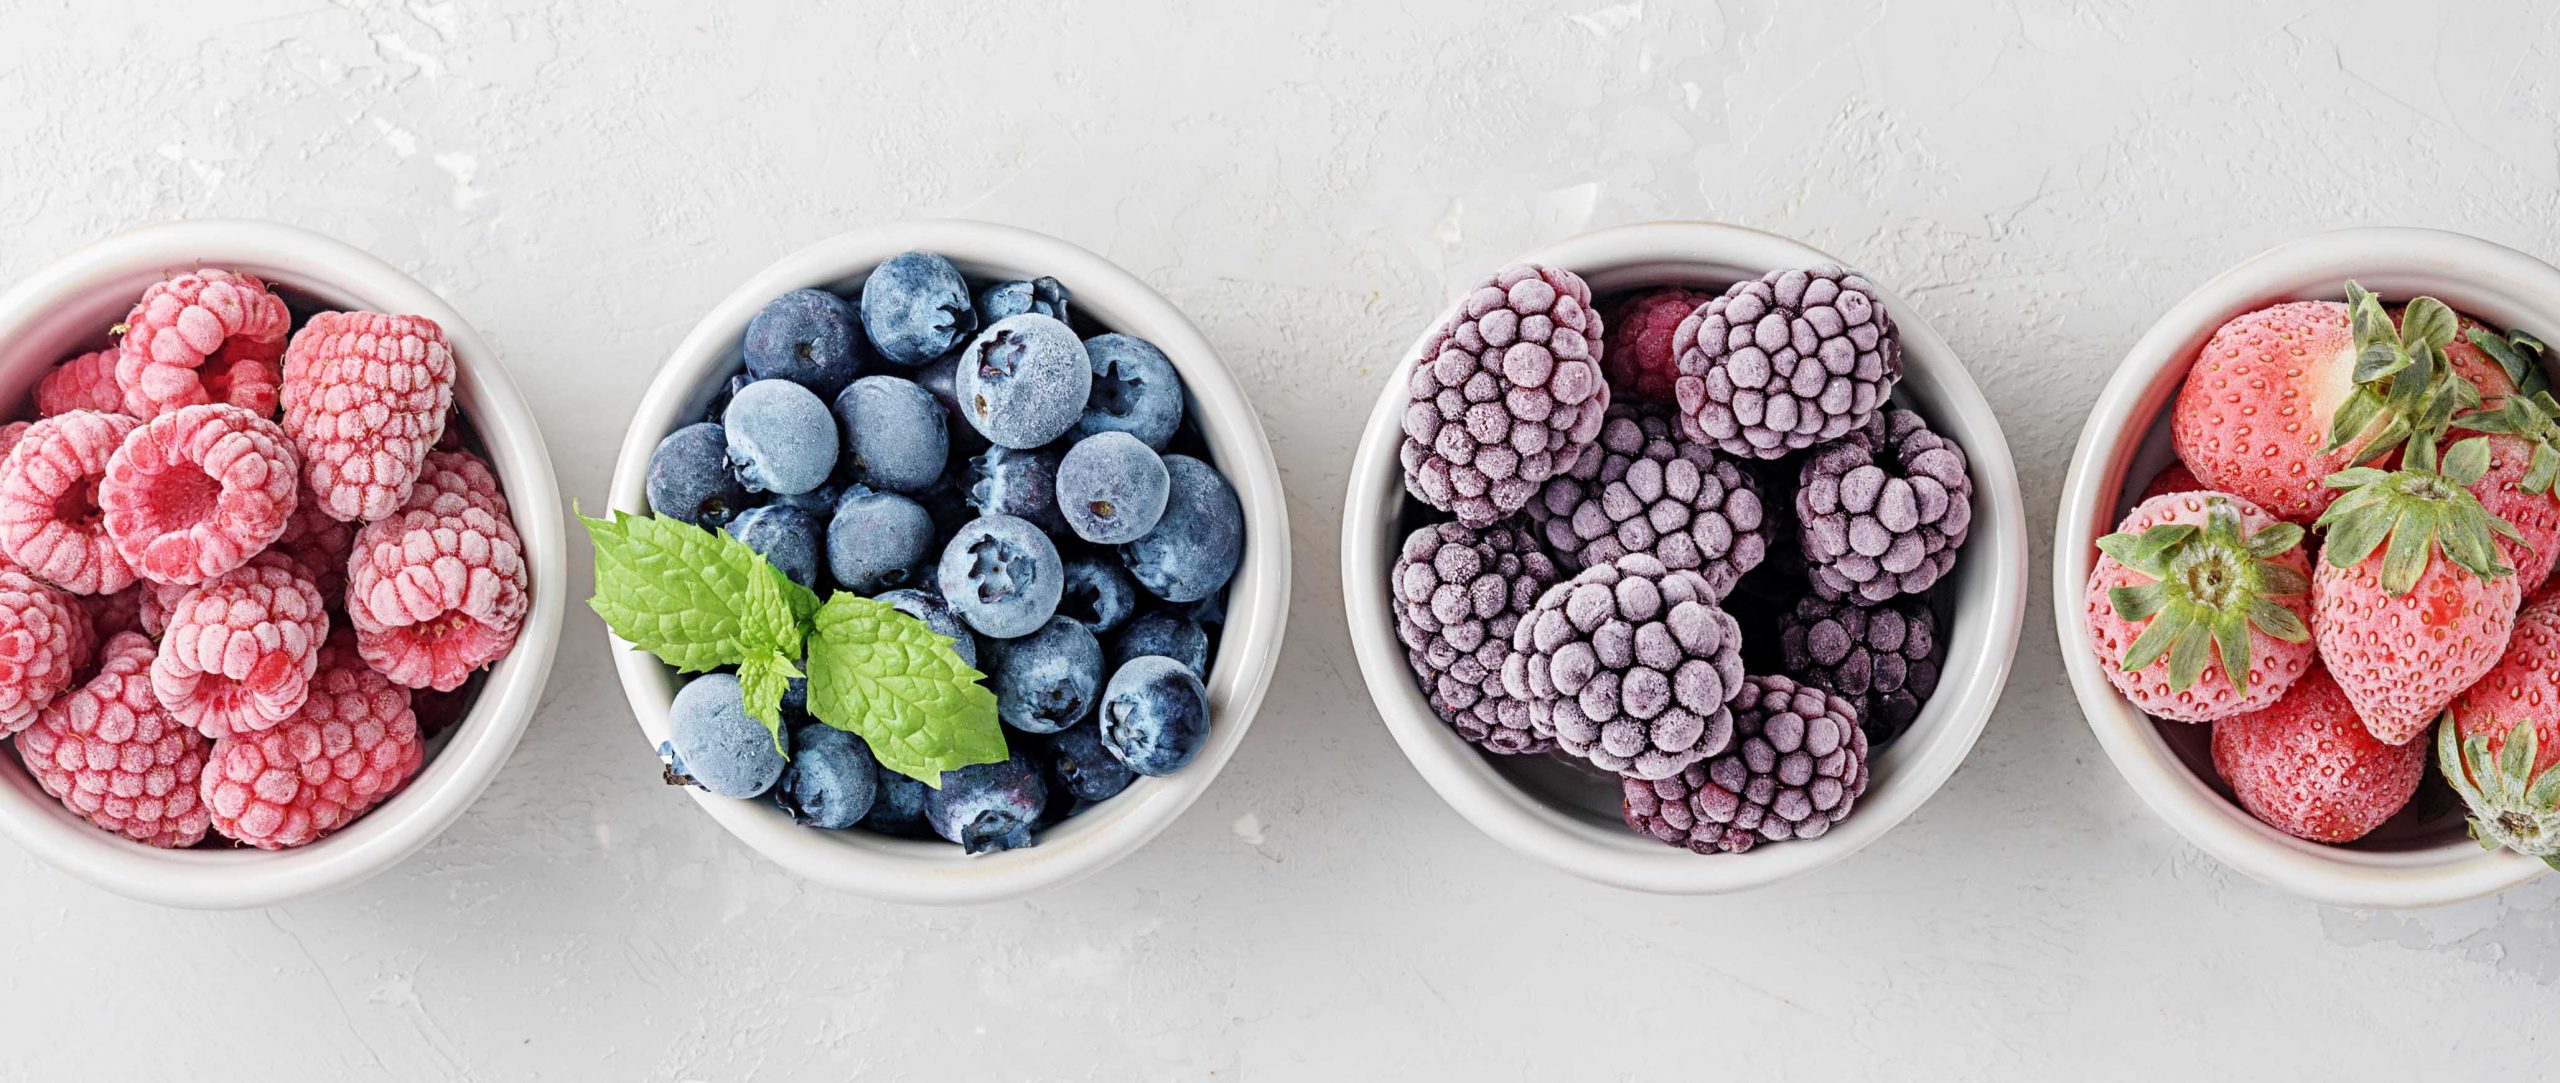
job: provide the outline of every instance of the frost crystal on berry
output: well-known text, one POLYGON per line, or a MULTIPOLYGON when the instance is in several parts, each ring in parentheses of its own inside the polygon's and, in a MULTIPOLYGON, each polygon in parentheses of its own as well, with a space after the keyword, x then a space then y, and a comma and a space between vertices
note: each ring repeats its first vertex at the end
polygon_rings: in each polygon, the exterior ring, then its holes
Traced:
POLYGON ((332 312, 315 315, 293 339, 284 361, 284 428, 303 460, 308 497, 333 518, 356 523, 378 520, 397 512, 443 432, 452 403, 456 364, 440 326, 424 317, 332 312))
POLYGON ((512 524, 481 505, 467 503, 453 511, 409 510, 367 525, 358 533, 349 567, 347 607, 364 659, 395 682, 414 688, 449 690, 459 686, 474 670, 499 660, 512 648, 529 604, 528 571, 520 540, 512 524))
POLYGON ((242 565, 281 536, 296 502, 297 462, 276 424, 237 406, 217 404, 185 407, 160 415, 133 432, 113 454, 97 490, 103 525, 118 552, 137 575, 158 583, 199 584, 242 565))
POLYGON ((277 406, 276 360, 283 354, 292 317, 283 302, 256 277, 212 268, 170 278, 149 288, 125 319, 126 331, 113 365, 125 413, 147 420, 180 407, 213 403, 236 405, 264 418, 277 406))
POLYGON ((1774 271, 1757 280, 1736 283, 1681 324, 1672 342, 1680 372, 1674 389, 1688 429, 1731 455, 1768 459, 1838 438, 1866 426, 1884 405, 1901 372, 1899 334, 1870 282, 1835 265, 1809 269, 1774 271))
POLYGON ((1570 271, 1524 264, 1507 267, 1469 293, 1435 331, 1412 369, 1400 453, 1408 489, 1419 499, 1471 525, 1486 525, 1523 508, 1546 479, 1573 461, 1598 434, 1611 393, 1600 372, 1602 320, 1592 307, 1589 287, 1570 271))
POLYGON ((69 687, 91 641, 86 614, 71 595, 45 585, 16 570, 0 569, 0 738, 19 731, 35 720, 37 715, 69 687))
POLYGON ((37 385, 34 395, 38 415, 48 417, 79 410, 123 412, 123 390, 116 380, 114 372, 117 353, 111 349, 76 356, 55 367, 37 385))
POLYGON ((0 466, 0 555, 38 578, 77 594, 115 593, 131 583, 135 573, 110 538, 99 502, 99 490, 112 456, 139 423, 124 415, 82 411, 44 419, 28 428, 0 466))
POLYGON ((99 674, 60 698, 16 740, 19 756, 44 790, 96 826, 152 846, 174 848, 195 845, 205 834, 210 817, 198 791, 209 744, 201 734, 168 715, 155 700, 147 674, 155 650, 147 638, 127 631, 106 642, 99 674))
POLYGON ((1796 507, 1803 556, 1814 591, 1826 598, 1855 598, 1871 604, 1899 595, 1926 591, 1953 566, 1969 531, 1973 485, 1962 449, 1930 429, 1917 412, 1890 408, 1878 426, 1815 451, 1802 465, 1796 507))
POLYGON ((1478 531, 1453 522, 1417 529, 1405 542, 1391 578, 1398 635, 1407 648, 1408 660, 1434 712, 1468 741, 1500 754, 1545 752, 1553 743, 1537 729, 1530 707, 1504 690, 1501 673, 1513 651, 1512 636, 1520 620, 1559 577, 1558 569, 1525 530, 1501 523, 1478 531))
POLYGON ((1527 702, 1563 750, 1603 768, 1644 779, 1661 779, 1724 749, 1733 725, 1727 705, 1743 685, 1737 620, 1716 605, 1706 578, 1694 571, 1669 569, 1650 555, 1637 554, 1588 569, 1549 590, 1514 631, 1514 654, 1504 666, 1504 688, 1527 702))
POLYGON ((340 828, 399 790, 418 770, 424 753, 408 691, 368 668, 339 637, 328 645, 304 707, 295 717, 273 728, 217 740, 204 770, 201 791, 216 830, 227 837, 265 850, 306 845, 340 828))
POLYGON ((167 614, 162 646, 150 672, 154 691, 173 716, 214 738, 269 728, 291 717, 303 704, 329 628, 320 593, 294 562, 278 554, 263 557, 187 592, 167 614))
POLYGON ((1566 557, 1571 570, 1608 563, 1631 553, 1647 553, 1674 570, 1696 570, 1706 577, 1718 600, 1767 555, 1770 524, 1754 482, 1731 462, 1721 460, 1711 446, 1682 435, 1666 408, 1622 403, 1611 407, 1599 438, 1568 469, 1550 479, 1525 509, 1552 549, 1566 557))

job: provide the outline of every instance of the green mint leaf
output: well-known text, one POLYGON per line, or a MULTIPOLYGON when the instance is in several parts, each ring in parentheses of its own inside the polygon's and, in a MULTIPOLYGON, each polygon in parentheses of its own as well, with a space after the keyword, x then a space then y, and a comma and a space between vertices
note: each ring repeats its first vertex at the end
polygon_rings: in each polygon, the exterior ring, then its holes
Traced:
POLYGON ((778 751, 785 751, 782 733, 781 701, 791 678, 803 675, 789 659, 777 652, 769 651, 762 655, 750 658, 740 664, 738 675, 742 688, 745 709, 750 716, 764 725, 772 735, 778 751))
POLYGON ((792 602, 782 587, 787 584, 763 557, 730 536, 662 516, 634 516, 616 511, 609 521, 580 516, 595 546, 596 592, 590 603, 614 634, 685 672, 702 672, 772 653, 796 655, 801 633, 792 602))
POLYGON ((962 661, 948 638, 933 631, 921 621, 879 601, 839 592, 818 609, 807 658, 810 710, 821 723, 862 736, 882 765, 937 789, 943 772, 974 764, 1001 761, 1009 755, 992 692, 982 683, 985 675, 962 661))

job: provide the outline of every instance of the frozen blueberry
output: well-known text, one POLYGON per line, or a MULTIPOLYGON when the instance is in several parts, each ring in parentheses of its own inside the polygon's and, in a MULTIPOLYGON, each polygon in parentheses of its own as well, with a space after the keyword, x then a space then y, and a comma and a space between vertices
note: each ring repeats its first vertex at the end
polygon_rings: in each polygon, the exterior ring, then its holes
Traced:
POLYGON ((958 388, 958 372, 963 356, 962 352, 955 352, 915 370, 914 380, 929 393, 944 410, 948 443, 954 456, 966 456, 986 447, 989 443, 969 422, 960 402, 958 388))
POLYGON ((1122 547, 1122 560, 1138 583, 1156 596, 1175 603, 1205 599, 1226 585, 1238 567, 1243 550, 1243 513, 1236 493, 1215 469, 1190 456, 1170 455, 1162 457, 1170 476, 1170 496, 1156 528, 1143 537, 1122 547))
POLYGON ((924 365, 966 343, 979 326, 965 280, 949 259, 934 253, 907 252, 880 264, 867 279, 860 298, 860 320, 873 346, 887 361, 906 366, 924 365))
POLYGON ((823 396, 832 395, 855 379, 861 366, 861 335, 852 306, 836 295, 817 289, 796 289, 769 302, 748 324, 742 346, 747 372, 758 379, 783 379, 796 382, 823 396))
POLYGON ((929 791, 925 808, 927 820, 938 835, 961 845, 971 855, 1032 845, 1032 829, 1047 801, 1047 788, 1038 767, 1018 752, 1005 761, 974 765, 943 773, 940 789, 929 791))
POLYGON ((990 326, 1003 319, 1027 313, 1037 313, 1068 323, 1069 292, 1056 278, 1042 277, 1028 281, 993 282, 979 292, 976 305, 982 326, 990 326))
POLYGON ((1014 728, 1028 733, 1054 733, 1083 719, 1090 710, 1103 678, 1103 653, 1094 633, 1081 622, 1065 617, 1053 617, 1033 634, 991 644, 990 687, 997 695, 999 719, 1014 728))
POLYGON ((1151 655, 1171 657, 1205 680, 1209 659, 1210 637, 1199 623, 1178 613, 1159 611, 1138 616, 1108 644, 1108 663, 1115 671, 1134 658, 1151 655))
POLYGON ((1180 426, 1184 411, 1184 388, 1170 360, 1151 343, 1127 334, 1109 333, 1086 341, 1093 378, 1087 402, 1072 432, 1080 437, 1108 431, 1126 432, 1160 453, 1167 448, 1180 426))
POLYGON ((804 493, 824 483, 835 466, 839 445, 834 419, 824 401, 807 388, 788 380, 757 380, 739 391, 723 414, 728 456, 742 483, 751 491, 781 494, 804 493))
POLYGON ((1025 518, 1051 534, 1066 534, 1070 530, 1056 503, 1056 480, 1062 454, 1058 449, 1021 450, 993 446, 969 461, 965 476, 968 504, 983 515, 1008 515, 1025 518))
POLYGON ((804 493, 775 495, 768 502, 768 506, 797 508, 811 516, 813 523, 822 523, 833 514, 834 509, 842 494, 842 486, 831 483, 821 485, 804 493))
POLYGON ((1103 743, 1098 725, 1075 725, 1055 734, 1047 742, 1052 777, 1069 795, 1082 802, 1098 802, 1116 795, 1134 781, 1135 773, 1108 752, 1103 743))
POLYGON ((1085 347, 1065 323, 1037 313, 1011 317, 987 328, 970 343, 958 375, 958 391, 969 422, 992 443, 1013 448, 1035 448, 1057 439, 1075 424, 1088 398, 1093 376, 1085 347))
POLYGON ((914 495, 932 486, 942 477, 949 451, 945 414, 929 392, 913 381, 891 376, 871 376, 854 381, 834 399, 834 412, 842 434, 843 467, 851 481, 876 489, 914 495))
POLYGON ((655 513, 709 529, 724 526, 753 499, 732 471, 727 455, 727 437, 720 425, 708 422, 685 426, 664 438, 651 456, 645 489, 650 507, 655 513))
POLYGON ((791 738, 794 753, 775 790, 774 801, 800 826, 834 829, 850 828, 868 815, 876 799, 878 764, 865 742, 858 736, 816 722, 794 727, 791 738))
POLYGON ((1205 743, 1210 729, 1205 689, 1199 677, 1179 661, 1161 656, 1140 656, 1121 666, 1111 677, 1096 719, 1103 743, 1114 757, 1140 775, 1167 776, 1189 763, 1205 743))
POLYGON ((1021 637, 1041 628, 1054 615, 1063 591, 1063 562, 1053 542, 1029 521, 1013 516, 991 515, 972 521, 957 532, 942 553, 937 573, 942 594, 954 611, 979 633, 998 639, 1021 637))
POLYGON ((914 583, 932 558, 933 522, 922 506, 909 497, 857 487, 848 489, 838 503, 827 529, 827 557, 830 572, 840 587, 867 596, 914 583))
POLYGON ((875 774, 875 798, 868 813, 858 825, 876 833, 898 837, 915 838, 930 837, 932 830, 925 817, 925 809, 931 790, 925 783, 880 765, 875 774))
POLYGON ((954 651, 969 666, 976 668, 980 662, 976 636, 941 597, 924 590, 910 588, 890 591, 875 596, 875 600, 887 603, 900 612, 916 618, 932 630, 951 639, 954 651))
POLYGON ((1117 545, 1136 541, 1154 529, 1165 510, 1171 479, 1163 459, 1135 436, 1114 430, 1079 439, 1062 457, 1057 473, 1056 498, 1060 512, 1076 535, 1094 544, 1117 545))
POLYGON ((715 423, 719 422, 728 404, 739 390, 755 381, 758 377, 742 372, 732 376, 715 395, 707 407, 703 417, 704 421, 715 423))
POLYGON ((729 527, 731 535, 763 556, 794 582, 817 590, 820 542, 816 521, 802 509, 777 504, 753 508, 738 516, 729 527))
POLYGON ((766 728, 746 713, 739 679, 727 673, 711 673, 695 678, 678 692, 669 708, 672 751, 691 782, 711 792, 732 798, 752 798, 770 789, 786 767, 786 752, 766 728))
POLYGON ((1115 560, 1107 556, 1081 552, 1065 558, 1065 580, 1058 613, 1083 623, 1097 635, 1106 635, 1120 628, 1132 614, 1138 601, 1138 590, 1115 560))

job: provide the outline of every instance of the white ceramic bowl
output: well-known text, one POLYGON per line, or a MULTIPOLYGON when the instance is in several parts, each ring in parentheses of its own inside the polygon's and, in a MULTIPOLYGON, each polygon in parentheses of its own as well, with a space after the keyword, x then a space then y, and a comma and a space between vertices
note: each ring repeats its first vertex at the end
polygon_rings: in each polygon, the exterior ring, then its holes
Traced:
POLYGON ((2296 839, 2259 822, 2227 796, 2210 766, 2210 726, 2156 721, 2135 708, 2106 681, 2081 618, 2082 594, 2095 557, 2094 540, 2112 530, 2153 476, 2173 459, 2167 409, 2194 358, 2215 329, 2235 315, 2291 299, 2344 299, 2343 283, 2352 278, 2390 301, 2429 294, 2496 327, 2560 334, 2560 269, 2512 249, 2466 235, 2423 229, 2368 228, 2316 235, 2279 246, 2227 270, 2172 307, 2134 344, 2095 404, 2071 461, 2054 532, 2054 606, 2066 666, 2086 719, 2122 776, 2157 814, 2197 846, 2253 878, 2317 901, 2355 907, 2418 907, 2454 902, 2510 888, 2546 870, 2540 861, 2505 851, 2487 852, 2464 836, 2457 803, 2432 773, 2409 811, 2354 845, 2331 846, 2296 839))
MULTIPOLYGON (((1391 568, 1406 533, 1439 517, 1404 492, 1398 450, 1408 374, 1429 337, 1428 329, 1409 347, 1379 397, 1351 468, 1343 525, 1342 574, 1350 632, 1369 691, 1393 737, 1423 777, 1450 805, 1487 834, 1527 855, 1599 882, 1646 891, 1699 894, 1749 890, 1823 867, 1864 847, 1910 815, 1953 773, 1976 741, 2005 683, 2022 623, 2027 579, 2026 535, 2019 484, 1998 420, 1948 346, 1902 298, 1886 289, 1883 298, 1903 337, 1905 374, 1896 395, 1966 450, 1976 482, 1971 536, 1945 589, 1955 618, 1944 633, 1945 667, 1938 690, 1911 728, 1873 763, 1870 788, 1850 817, 1819 838, 1754 848, 1746 854, 1702 856, 1635 834, 1621 820, 1617 777, 1560 757, 1507 757, 1480 753, 1435 717, 1417 686, 1395 632, 1388 587, 1391 568)), ((1777 269, 1839 262, 1798 241, 1726 224, 1659 222, 1605 229, 1561 242, 1521 258, 1574 270, 1602 297, 1647 285, 1718 287, 1777 269)))
MULTIPOLYGON (((948 842, 896 838, 859 830, 829 831, 798 827, 770 804, 684 790, 729 831, 766 856, 812 881, 872 897, 916 904, 972 904, 1019 897, 1094 873, 1138 849, 1175 819, 1207 789, 1240 745, 1276 668, 1287 614, 1290 564, 1285 501, 1274 458, 1252 406, 1210 344, 1180 311, 1135 276, 1093 252, 1044 234, 983 222, 949 220, 902 223, 835 236, 783 258, 750 279, 712 309, 663 364, 631 423, 612 485, 611 506, 632 513, 644 512, 647 461, 664 434, 699 417, 720 386, 741 367, 739 349, 746 323, 770 300, 795 288, 816 287, 852 294, 876 265, 905 251, 942 253, 973 279, 1058 278, 1071 292, 1076 314, 1156 344, 1172 360, 1187 388, 1186 412, 1204 435, 1211 461, 1234 485, 1247 518, 1244 560, 1229 589, 1228 617, 1207 681, 1212 717, 1211 738, 1192 763, 1168 778, 1140 778, 1121 794, 1043 832, 1033 847, 969 857, 948 842)), ((673 669, 615 637, 615 657, 627 696, 651 748, 668 737, 668 705, 683 682, 673 669)))
POLYGON ((12 753, 0 758, 0 832, 43 859, 94 884, 134 898, 173 906, 231 908, 271 905, 350 885, 400 862, 451 824, 501 770, 535 711, 558 641, 566 578, 561 503, 541 430, 482 337, 440 296, 395 268, 344 243, 298 228, 262 221, 206 220, 153 225, 106 239, 35 271, 0 295, 0 400, 9 416, 23 410, 35 381, 67 355, 109 345, 108 328, 119 322, 149 285, 173 273, 215 266, 258 275, 300 306, 421 314, 441 324, 461 365, 456 398, 481 437, 513 507, 530 565, 532 604, 516 649, 492 669, 466 717, 435 743, 421 772, 402 791, 346 828, 309 846, 283 851, 151 848, 98 830, 45 794, 12 753))

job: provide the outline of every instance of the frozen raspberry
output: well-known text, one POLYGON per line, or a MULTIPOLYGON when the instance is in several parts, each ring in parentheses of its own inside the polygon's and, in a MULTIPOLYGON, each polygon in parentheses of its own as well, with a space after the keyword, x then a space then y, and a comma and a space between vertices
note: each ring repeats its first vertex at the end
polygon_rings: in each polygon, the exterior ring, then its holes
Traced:
POLYGON ((1626 296, 1608 311, 1602 367, 1616 401, 1675 402, 1678 370, 1673 341, 1677 329, 1693 312, 1715 299, 1715 292, 1681 287, 1662 287, 1626 296))
POLYGON ((93 641, 85 612, 76 606, 76 598, 17 571, 0 569, 0 738, 28 726, 47 705, 69 688, 93 641))
POLYGON ((215 741, 202 780, 202 799, 210 807, 214 828, 226 837, 266 850, 304 846, 342 827, 394 793, 416 773, 423 759, 423 747, 407 691, 369 669, 340 636, 324 650, 305 705, 296 716, 275 727, 215 741))
POLYGON ((1940 673, 1936 620, 1925 599, 1904 597, 1873 608, 1809 596, 1800 598, 1780 623, 1779 637, 1786 675, 1835 694, 1849 702, 1872 747, 1883 748, 1905 731, 1934 692, 1940 673))
POLYGON ((1667 408, 1629 403, 1612 405, 1598 440, 1569 467, 1550 479, 1525 509, 1549 547, 1562 556, 1570 570, 1608 563, 1630 553, 1652 554, 1670 568, 1700 571, 1718 601, 1729 594, 1742 575, 1760 563, 1769 549, 1769 522, 1753 482, 1730 461, 1721 461, 1711 446, 1682 435, 1667 408))
POLYGON ((1436 714, 1468 741, 1500 754, 1544 753, 1553 743, 1535 729, 1529 707, 1504 690, 1500 673, 1513 651, 1512 636, 1521 618, 1560 576, 1557 568, 1526 530, 1500 523, 1477 531, 1452 522, 1421 527, 1406 539, 1393 573, 1397 628, 1411 665, 1436 714))
POLYGON ((32 422, 20 421, 0 425, 0 460, 4 460, 9 454, 33 427, 32 422))
POLYGON ((1886 411, 1877 426, 1816 451, 1802 463, 1796 502, 1802 552, 1814 591, 1826 598, 1854 598, 1873 604, 1901 594, 1924 592, 1953 566, 1969 530, 1973 487, 1963 450, 1930 429, 1917 413, 1899 408, 1886 411))
POLYGON ((364 659, 394 681, 413 688, 454 689, 480 667, 501 659, 512 647, 529 603, 527 565, 513 525, 475 504, 449 512, 412 510, 366 525, 357 536, 349 568, 347 607, 364 659))
POLYGON ((138 583, 120 592, 87 596, 79 599, 88 618, 93 641, 104 643, 120 633, 143 631, 141 612, 144 597, 150 592, 147 585, 138 583))
POLYGON ((486 461, 468 450, 434 450, 427 455, 418 479, 403 502, 402 510, 428 510, 447 515, 466 506, 479 506, 501 520, 511 520, 511 510, 493 470, 486 461))
POLYGON ((1589 287, 1573 272, 1524 264, 1505 268, 1470 292, 1435 331, 1412 370, 1400 452, 1407 487, 1416 497, 1470 525, 1484 526, 1521 509, 1548 477, 1570 464, 1599 433, 1610 392, 1600 372, 1602 320, 1591 307, 1589 287))
POLYGON ((135 575, 108 535, 99 503, 100 488, 112 456, 139 423, 125 415, 83 411, 42 419, 28 429, 0 467, 0 555, 35 576, 77 594, 113 593, 132 583, 135 575))
POLYGON ((34 394, 38 416, 53 416, 78 410, 122 412, 124 408, 123 390, 115 377, 116 351, 106 350, 79 355, 58 365, 39 381, 34 394))
POLYGON ((1783 270, 1734 285, 1680 324, 1673 341, 1680 374, 1675 391, 1687 430, 1731 455, 1771 459, 1838 438, 1866 426, 1885 403, 1900 374, 1900 344, 1893 322, 1868 280, 1833 265, 1803 270, 1783 270))
POLYGON ((1724 753, 1685 769, 1677 779, 1650 782, 1629 778, 1621 784, 1625 820, 1637 831, 1699 853, 1744 853, 1759 843, 1818 837, 1849 814, 1869 783, 1868 743, 1845 700, 1786 677, 1747 677, 1733 705, 1734 740, 1724 753))
POLYGON ((136 616, 144 633, 156 639, 165 633, 169 614, 194 587, 186 585, 153 583, 147 580, 137 581, 133 589, 136 593, 138 602, 136 616))
POLYGON ((348 562, 359 526, 334 519, 319 507, 307 497, 298 501, 272 551, 291 558, 315 584, 325 602, 333 607, 342 603, 348 562))
POLYGON ((185 407, 161 415, 134 431, 113 456, 97 492, 106 531, 135 574, 158 583, 198 584, 238 567, 279 538, 296 503, 297 463, 277 425, 238 406, 214 404, 185 407))
POLYGON ((168 612, 162 644, 151 671, 153 688, 170 714, 215 739, 265 729, 291 718, 303 703, 329 629, 320 593, 292 561, 279 555, 264 557, 192 589, 168 612))
POLYGON ((155 650, 147 638, 127 631, 107 641, 100 673, 60 698, 16 740, 19 756, 44 790, 99 827, 155 847, 182 848, 198 843, 208 827, 209 815, 198 790, 209 744, 202 735, 166 714, 152 694, 147 672, 155 650))
POLYGON ((1591 568, 1549 590, 1514 631, 1514 652, 1503 671, 1505 690, 1530 704, 1534 717, 1563 750, 1604 768, 1644 779, 1662 779, 1724 749, 1733 729, 1728 703, 1743 685, 1737 620, 1715 605, 1707 580, 1695 571, 1669 569, 1653 556, 1637 554, 1591 568))
POLYGON ((303 459, 309 496, 326 513, 342 521, 372 522, 398 511, 422 468, 427 452, 440 441, 452 403, 456 364, 439 325, 423 317, 331 312, 315 315, 294 338, 284 364, 284 427, 303 459))
POLYGON ((278 406, 276 363, 284 352, 292 318, 284 303, 256 277, 212 268, 171 278, 150 287, 128 316, 113 368, 125 413, 146 420, 181 407, 211 403, 229 403, 266 418, 278 406))

